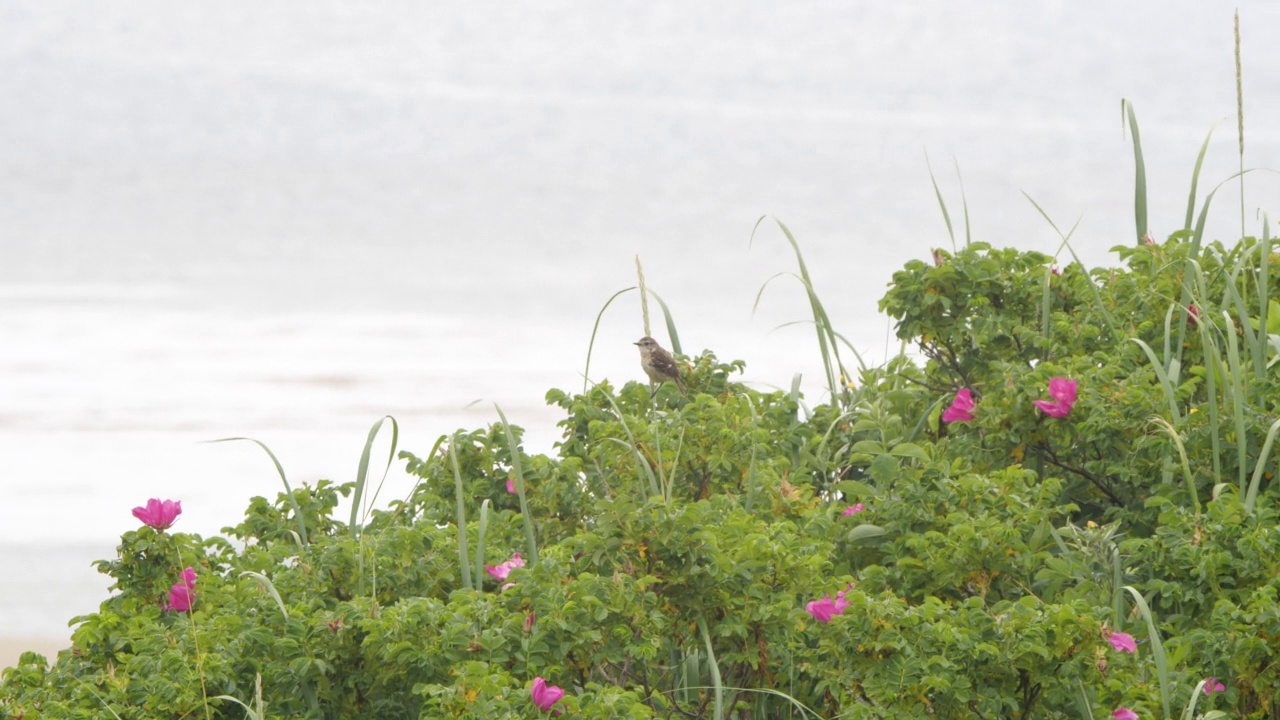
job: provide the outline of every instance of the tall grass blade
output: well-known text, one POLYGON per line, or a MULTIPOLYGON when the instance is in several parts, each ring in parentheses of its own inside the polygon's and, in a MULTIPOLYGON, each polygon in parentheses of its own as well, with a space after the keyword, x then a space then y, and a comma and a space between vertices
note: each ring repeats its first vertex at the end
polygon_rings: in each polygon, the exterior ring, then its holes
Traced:
POLYGON ((387 415, 375 422, 369 430, 359 463, 355 485, 352 498, 352 507, 349 528, 353 536, 358 538, 360 533, 360 527, 358 523, 362 501, 367 483, 367 476, 371 453, 373 443, 384 421, 390 419, 392 426, 392 435, 389 453, 382 477, 377 489, 374 494, 374 501, 380 492, 395 456, 398 442, 398 424, 394 417, 387 415))
POLYGON ((538 560, 538 550, 531 516, 528 510, 526 495, 526 488, 520 452, 510 425, 500 407, 495 403, 494 405, 502 422, 514 473, 516 477, 516 484, 519 500, 527 549, 530 564, 536 564, 538 560))
POLYGON ((697 621, 700 633, 704 643, 708 658, 708 662, 714 690, 714 720, 721 720, 724 716, 724 690, 720 671, 705 620, 701 615, 697 621))
POLYGON ((1139 242, 1148 235, 1147 200, 1146 175, 1138 125, 1132 103, 1122 98, 1122 116, 1127 115, 1128 126, 1132 136, 1135 160, 1135 221, 1139 242))
POLYGON ((646 477, 650 487, 651 496, 662 496, 662 492, 655 475, 648 462, 640 451, 639 446, 621 410, 610 394, 608 399, 627 437, 629 442, 624 442, 617 438, 605 438, 618 443, 631 450, 637 466, 638 473, 646 477))
POLYGON ((591 359, 595 342, 600 324, 604 313, 612 303, 617 298, 627 292, 637 289, 636 287, 629 287, 622 290, 615 292, 606 302, 597 314, 590 337, 584 372, 584 378, 583 395, 587 392, 589 386, 590 368, 591 359))
MULTIPOLYGON (((1086 267, 1075 252, 1069 241, 1071 237, 1077 229, 1082 218, 1078 219, 1069 232, 1064 235, 1047 213, 1034 198, 1024 191, 1021 191, 1024 196, 1033 206, 1059 236, 1061 240, 1061 247, 1065 247, 1071 255, 1075 264, 1079 265, 1082 269, 1086 267)), ((1090 289, 1097 307, 1102 314, 1110 332, 1114 336, 1118 336, 1117 323, 1103 301, 1100 293, 1092 277, 1088 277, 1090 289)))
POLYGON ((1228 354, 1228 376, 1225 384, 1231 400, 1236 432, 1236 442, 1238 469, 1238 485, 1242 490, 1246 487, 1245 480, 1247 469, 1247 451, 1245 417, 1245 407, 1247 403, 1243 387, 1243 369, 1241 365, 1238 344, 1230 314, 1225 309, 1222 313, 1225 323, 1228 354))
POLYGON ((942 212, 950 240, 953 254, 956 250, 955 235, 947 207, 936 180, 931 164, 927 150, 925 150, 926 162, 931 182, 938 202, 942 212))
POLYGON ((1216 127, 1216 123, 1211 128, 1202 145, 1198 154, 1194 168, 1191 183, 1185 220, 1184 229, 1191 230, 1194 217, 1194 212, 1197 189, 1203 162, 1207 152, 1213 132, 1216 127))
POLYGON ((83 678, 77 678, 84 686, 100 703, 116 720, 122 720, 120 716, 112 709, 103 696, 97 692, 97 691, 87 679, 83 678))
MULTIPOLYGON (((797 241, 786 225, 775 218, 776 223, 790 244, 795 254, 802 282, 806 290, 816 328, 820 351, 824 366, 828 387, 833 403, 838 403, 841 396, 836 379, 838 375, 844 378, 848 374, 840 359, 834 330, 825 309, 817 295, 797 241)), ((761 217, 752 232, 752 240, 760 223, 765 219, 761 217)))
POLYGON ((1244 508, 1251 513, 1255 504, 1262 477, 1264 476, 1265 467, 1280 427, 1280 420, 1276 420, 1270 427, 1261 450, 1250 482, 1244 497, 1244 508))
POLYGON ((1074 696, 1078 717, 1087 720, 1094 720, 1091 705, 1088 698, 1087 692, 1081 679, 1077 677, 1076 682, 1077 693, 1074 696))
POLYGON ((1236 77, 1238 145, 1240 169, 1240 204, 1241 238, 1246 236, 1245 223, 1244 164, 1243 160, 1244 152, 1243 92, 1242 83, 1242 61, 1239 13, 1237 8, 1234 18, 1234 52, 1236 77))
POLYGON ((1162 365, 1154 352, 1147 343, 1138 338, 1129 338, 1141 347, 1151 363, 1163 390, 1169 407, 1171 421, 1175 426, 1181 423, 1181 418, 1176 399, 1176 389, 1170 379, 1169 374, 1162 365))
POLYGON ((638 284, 641 300, 642 316, 644 336, 651 336, 648 303, 648 298, 646 285, 642 266, 638 255, 636 255, 635 260, 638 279, 638 284))
POLYGON ((1219 397, 1218 378, 1225 378, 1224 369, 1220 360, 1221 351, 1213 337, 1208 320, 1209 316, 1206 312, 1204 322, 1197 322, 1197 329, 1201 339, 1202 349, 1206 370, 1206 390, 1209 418, 1209 430, 1213 468, 1214 483, 1222 483, 1221 460, 1221 415, 1219 405, 1219 397))
POLYGON ((682 347, 672 314, 668 306, 665 302, 657 293, 650 290, 649 292, 658 302, 663 312, 666 327, 671 344, 672 352, 676 355, 684 355, 682 347))
POLYGON ((1199 515, 1201 508, 1193 476, 1190 467, 1184 444, 1178 432, 1168 421, 1156 415, 1150 420, 1168 435, 1173 442, 1180 459, 1180 465, 1188 492, 1192 500, 1196 514, 1199 515))
POLYGON ((304 517, 300 507, 294 495, 281 464, 272 451, 263 443, 253 438, 243 437, 231 437, 207 441, 211 443, 217 443, 237 441, 246 441, 254 443, 267 453, 274 465, 283 483, 287 497, 294 510, 295 520, 298 527, 298 533, 304 546, 309 543, 304 517))
POLYGON ((1049 340, 1051 335, 1051 283, 1053 275, 1051 268, 1045 268, 1045 275, 1042 288, 1041 309, 1041 316, 1042 334, 1045 340, 1049 340))
POLYGON ((967 204, 967 197, 964 188, 962 177, 957 159, 953 156, 955 162, 958 182, 962 198, 962 205, 964 213, 965 227, 965 241, 966 247, 972 244, 970 221, 970 216, 967 204))
POLYGON ((245 571, 240 574, 242 577, 247 576, 253 579, 270 594, 277 605, 286 621, 289 619, 289 613, 278 591, 271 580, 264 574, 253 571, 245 571))
POLYGON ((1113 623, 1117 628, 1122 626, 1124 617, 1123 608, 1123 567, 1119 548, 1112 542, 1111 547, 1112 573, 1112 601, 1113 623))
POLYGON ((1153 616, 1147 603, 1140 592, 1131 586, 1125 586, 1125 590, 1129 592, 1146 623, 1152 648, 1152 655, 1156 665, 1160 688, 1161 699, 1165 718, 1171 717, 1171 696, 1172 690, 1168 670, 1168 659, 1155 624, 1153 616))
POLYGON ((479 513, 479 523, 477 543, 474 565, 474 586, 479 591, 483 591, 483 578, 482 574, 484 566, 487 528, 489 519, 491 500, 487 498, 482 501, 479 513))
POLYGON ((461 578, 463 587, 468 590, 473 589, 472 578, 469 563, 468 542, 466 528, 466 516, 464 500, 464 487, 458 457, 461 450, 461 432, 455 432, 449 446, 448 453, 450 459, 455 480, 456 522, 458 530, 458 549, 461 578))

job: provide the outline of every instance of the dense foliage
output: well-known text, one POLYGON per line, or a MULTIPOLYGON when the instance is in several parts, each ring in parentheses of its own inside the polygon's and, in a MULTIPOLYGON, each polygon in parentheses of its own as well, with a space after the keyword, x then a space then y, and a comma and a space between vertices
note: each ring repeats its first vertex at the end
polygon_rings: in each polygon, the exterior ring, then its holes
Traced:
POLYGON ((519 452, 519 429, 502 424, 442 439, 428 455, 402 455, 420 482, 408 497, 351 524, 334 518, 340 498, 360 489, 326 482, 251 504, 242 522, 214 539, 145 526, 123 536, 118 559, 99 564, 115 581, 112 596, 76 627, 73 646, 52 665, 30 653, 3 675, 0 717, 240 718, 260 712, 271 718, 533 718, 549 712, 587 718, 1006 718, 1201 717, 1280 718, 1280 539, 1272 446, 1279 415, 1277 264, 1267 240, 1204 248, 1181 233, 1167 242, 1119 249, 1123 267, 1090 271, 1074 263, 1058 272, 1047 256, 975 245, 900 270, 881 305, 918 353, 863 372, 828 404, 808 410, 794 394, 758 392, 732 381, 740 367, 705 353, 686 365, 687 389, 601 383, 580 396, 552 390, 547 399, 564 409, 563 438, 552 457, 519 452))

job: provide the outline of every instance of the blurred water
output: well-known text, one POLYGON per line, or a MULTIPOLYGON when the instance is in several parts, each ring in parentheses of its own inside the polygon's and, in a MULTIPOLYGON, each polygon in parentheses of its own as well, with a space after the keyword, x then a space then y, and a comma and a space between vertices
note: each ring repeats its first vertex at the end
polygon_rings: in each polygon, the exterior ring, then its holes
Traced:
MULTIPOLYGON (((94 608, 106 583, 89 568, 134 522, 128 510, 155 495, 184 501, 181 529, 209 534, 237 520, 251 494, 275 494, 279 482, 264 454, 248 444, 204 444, 209 439, 247 434, 271 445, 295 482, 352 479, 368 427, 386 413, 402 422, 402 445, 425 454, 437 435, 494 421, 496 400, 537 450, 551 447, 558 415, 541 401, 547 388, 580 388, 591 324, 609 295, 634 283, 634 256, 674 311, 686 349, 748 360, 748 380, 785 387, 795 371, 815 379, 819 366, 809 328, 773 328, 806 315, 802 293, 784 277, 771 286, 754 318, 750 311, 761 283, 795 264, 775 227, 764 226, 749 249, 752 224, 764 213, 784 219, 798 236, 834 323, 875 363, 886 350, 886 321, 874 311, 894 268, 948 242, 924 160, 926 149, 959 226, 958 162, 976 239, 1055 253, 1059 238, 1018 191, 1030 193, 1064 229, 1084 216, 1072 242, 1089 263, 1106 263, 1108 247, 1132 241, 1132 156, 1117 113, 1122 96, 1138 107, 1157 236, 1180 228, 1195 152, 1216 120, 1201 192, 1235 172, 1232 21, 1226 9, 1199 2, 1063 3, 816 3, 437 4, 231 1, 211 5, 15 0, 0 6, 0 395, 0 634, 64 635, 67 618, 94 608)), ((1248 165, 1279 167, 1280 51, 1262 33, 1280 23, 1280 5, 1243 1, 1248 165)), ((626 295, 604 317, 591 375, 619 382, 640 377, 632 342, 642 333, 636 300, 626 295)), ((1231 183, 1217 194, 1210 236, 1237 236, 1239 196, 1231 183)), ((1252 233, 1258 206, 1276 216, 1277 180, 1255 173, 1245 199, 1252 233)), ((395 471, 386 493, 406 493, 411 481, 395 471)), ((806 381, 810 402, 821 401, 820 386, 806 381)))

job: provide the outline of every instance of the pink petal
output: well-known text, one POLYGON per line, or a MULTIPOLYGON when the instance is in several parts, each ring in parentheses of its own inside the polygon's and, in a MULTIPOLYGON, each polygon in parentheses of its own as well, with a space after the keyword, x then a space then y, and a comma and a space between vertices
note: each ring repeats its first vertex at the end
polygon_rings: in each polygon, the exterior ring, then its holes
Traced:
POLYGON ((531 694, 534 704, 540 709, 544 711, 550 710, 554 704, 563 698, 565 691, 561 688, 557 686, 548 686, 543 678, 539 676, 534 679, 531 690, 531 694))
POLYGON ((971 392, 967 387, 959 391, 948 409, 942 415, 942 421, 948 423, 972 421, 975 417, 974 411, 975 405, 971 396, 971 392))
POLYGON ((1130 634, 1117 632, 1110 635, 1108 639, 1113 648, 1117 651, 1129 653, 1135 653, 1137 648, 1135 639, 1130 634))
POLYGON ((1216 692, 1225 692, 1225 685, 1213 677, 1209 677, 1205 679, 1205 683, 1203 687, 1203 691, 1205 694, 1210 696, 1216 692))
POLYGON ((1116 720, 1138 720, 1138 715, 1133 711, 1125 707, 1121 707, 1112 712, 1112 717, 1116 720))
POLYGON ((1034 401, 1034 405, 1050 417, 1059 418, 1064 418, 1068 416, 1070 411, 1070 407, 1065 407, 1057 401, 1034 401))
POLYGON ((1066 405, 1069 411, 1071 405, 1075 403, 1077 392, 1077 381, 1063 377, 1055 377, 1050 380, 1049 385, 1049 395, 1061 403, 1066 405))
POLYGON ((515 494, 517 493, 517 489, 515 487, 513 479, 508 479, 506 483, 506 490, 508 493, 515 494))
POLYGON ((829 595, 825 595, 823 599, 812 601, 806 605, 806 611, 810 613, 816 620, 822 623, 827 623, 836 615, 841 614, 843 608, 837 606, 836 602, 831 599, 829 595))
POLYGON ((862 512, 866 509, 862 503, 856 503, 855 505, 847 506, 842 512, 842 516, 851 516, 862 512))

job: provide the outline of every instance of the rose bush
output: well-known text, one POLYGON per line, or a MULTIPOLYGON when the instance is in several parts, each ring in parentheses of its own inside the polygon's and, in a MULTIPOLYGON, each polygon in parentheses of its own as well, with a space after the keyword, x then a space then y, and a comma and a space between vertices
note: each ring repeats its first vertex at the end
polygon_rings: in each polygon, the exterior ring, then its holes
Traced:
POLYGON ((547 399, 564 410, 563 437, 552 454, 528 456, 506 424, 444 437, 427 454, 401 456, 419 482, 409 494, 354 526, 334 514, 358 485, 322 482, 270 500, 254 498, 241 522, 213 539, 169 530, 171 510, 139 508, 144 525, 123 535, 117 558, 98 565, 115 583, 97 612, 78 619, 72 646, 52 664, 31 653, 2 676, 0 715, 7 717, 241 717, 260 705, 271 718, 619 718, 684 717, 960 718, 1193 717, 1221 709, 1241 718, 1280 718, 1280 562, 1271 431, 1280 412, 1268 296, 1279 294, 1268 241, 1201 248, 1182 233, 1164 243, 1120 249, 1123 267, 1090 271, 1072 264, 1055 274, 1050 257, 979 245, 905 266, 881 304, 919 353, 864 372, 835 404, 804 409, 795 393, 754 391, 732 380, 741 367, 704 352, 685 367, 686 389, 601 383, 578 395, 552 390, 547 399))

